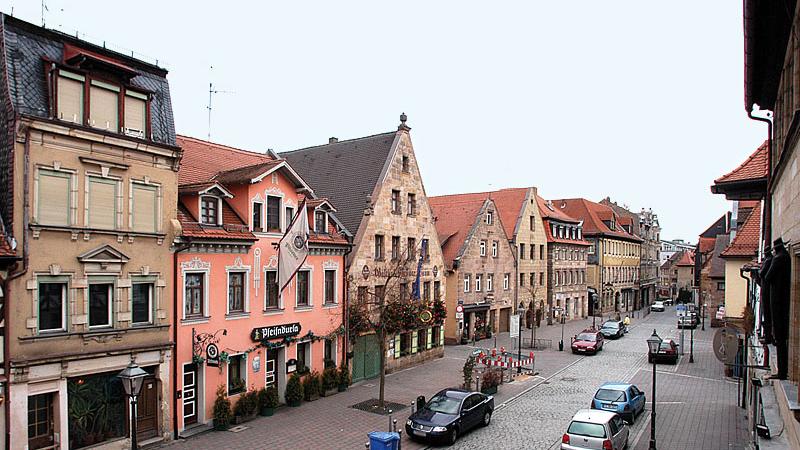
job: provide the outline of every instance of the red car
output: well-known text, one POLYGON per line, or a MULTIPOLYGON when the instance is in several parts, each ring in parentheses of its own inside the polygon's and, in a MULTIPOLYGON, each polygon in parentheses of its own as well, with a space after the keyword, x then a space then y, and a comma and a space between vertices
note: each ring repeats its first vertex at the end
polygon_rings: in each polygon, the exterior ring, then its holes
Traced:
POLYGON ((573 354, 595 354, 603 349, 604 337, 600 332, 595 330, 585 330, 573 337, 571 347, 573 354))
MULTIPOLYGON (((656 363, 666 362, 667 363, 676 364, 678 359, 678 345, 671 339, 664 339, 662 342, 658 352, 655 356, 656 363)), ((654 355, 648 354, 648 362, 653 363, 654 355)))

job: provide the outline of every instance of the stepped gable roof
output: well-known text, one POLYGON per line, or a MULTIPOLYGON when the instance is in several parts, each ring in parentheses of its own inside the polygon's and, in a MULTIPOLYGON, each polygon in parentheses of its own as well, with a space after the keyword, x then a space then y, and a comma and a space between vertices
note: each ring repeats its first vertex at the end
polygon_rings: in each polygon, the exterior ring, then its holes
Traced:
POLYGON ((328 198, 336 205, 338 211, 337 216, 346 228, 355 235, 358 231, 367 201, 367 196, 371 195, 387 162, 397 132, 393 131, 375 135, 330 143, 281 153, 280 156, 285 159, 314 190, 317 195, 328 198))
POLYGON ((767 178, 768 174, 767 159, 768 141, 764 141, 764 143, 760 146, 743 162, 736 168, 730 172, 718 178, 713 182, 716 184, 755 180, 763 178, 767 178))
POLYGON ((680 259, 676 263, 677 266, 695 266, 694 252, 689 251, 685 251, 681 253, 680 259))
POLYGON ((474 194, 450 195, 435 197, 429 197, 428 201, 435 218, 435 223, 440 244, 442 248, 444 261, 448 269, 452 269, 456 260, 461 254, 471 230, 476 221, 477 217, 488 197, 485 192, 481 194, 474 194))
POLYGON ((757 255, 759 245, 761 222, 761 208, 759 204, 757 207, 753 209, 749 216, 742 226, 737 232, 733 240, 721 254, 721 258, 751 258, 757 255))
POLYGON ((178 178, 180 186, 202 183, 207 183, 213 180, 217 174, 232 170, 264 164, 275 163, 275 159, 269 155, 240 149, 187 136, 178 135, 177 141, 183 152, 178 178))
POLYGON ((178 219, 182 227, 182 236, 197 239, 221 239, 245 241, 254 241, 257 239, 248 229, 247 225, 230 206, 224 198, 222 201, 222 226, 209 226, 200 224, 196 218, 191 213, 181 202, 178 206, 178 219))
POLYGON ((554 206, 570 216, 583 220, 583 235, 600 235, 618 238, 635 242, 643 242, 640 238, 628 233, 620 226, 612 230, 603 222, 605 220, 619 222, 619 217, 610 206, 608 206, 593 202, 583 198, 576 198, 572 199, 565 199, 553 200, 554 206))
POLYGON ((712 278, 725 278, 725 263, 724 259, 720 258, 721 253, 726 249, 729 244, 729 235, 718 235, 715 241, 715 246, 709 262, 710 266, 709 271, 709 276, 712 278))

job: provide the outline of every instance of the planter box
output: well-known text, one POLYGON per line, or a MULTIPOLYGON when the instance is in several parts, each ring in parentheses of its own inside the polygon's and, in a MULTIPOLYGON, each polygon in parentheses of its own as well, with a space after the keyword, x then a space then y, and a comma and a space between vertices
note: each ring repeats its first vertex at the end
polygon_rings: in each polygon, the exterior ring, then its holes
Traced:
POLYGON ((259 412, 261 416, 271 416, 274 414, 275 408, 267 407, 262 407, 259 412))
POLYGON ((336 388, 332 388, 332 389, 325 390, 321 392, 321 396, 324 397, 328 397, 333 395, 340 391, 336 388))
POLYGON ((497 386, 493 386, 491 387, 487 387, 481 388, 481 393, 488 395, 492 395, 497 393, 498 389, 497 386))
POLYGON ((308 402, 317 400, 320 398, 319 394, 315 394, 315 395, 308 397, 304 398, 306 399, 304 400, 308 402))
POLYGON ((297 400, 299 401, 287 401, 287 405, 291 407, 299 407, 301 403, 301 401, 297 400))
POLYGON ((218 423, 218 421, 214 420, 214 429, 217 431, 224 431, 228 430, 230 425, 227 423, 218 423))
POLYGON ((339 385, 337 389, 339 393, 340 392, 344 392, 347 391, 348 385, 339 385))
POLYGON ((245 416, 234 416, 234 418, 233 423, 238 425, 249 421, 254 419, 256 417, 256 413, 253 413, 253 414, 245 416))

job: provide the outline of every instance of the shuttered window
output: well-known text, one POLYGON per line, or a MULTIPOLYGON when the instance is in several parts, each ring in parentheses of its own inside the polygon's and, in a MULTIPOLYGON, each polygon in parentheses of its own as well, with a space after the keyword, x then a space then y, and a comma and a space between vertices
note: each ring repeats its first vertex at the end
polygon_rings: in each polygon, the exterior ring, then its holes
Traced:
POLYGON ((65 226, 70 225, 70 207, 71 177, 70 173, 58 172, 43 169, 39 170, 37 200, 37 220, 39 224, 54 225, 60 225, 65 226))
POLYGON ((133 218, 133 230, 143 232, 157 232, 158 228, 157 205, 157 195, 158 187, 139 184, 133 184, 132 188, 133 206, 132 204, 133 218))
POLYGON ((78 124, 83 124, 84 83, 86 78, 80 75, 62 71, 59 73, 57 91, 57 118, 61 120, 67 121, 78 124))
POLYGON ((115 132, 119 131, 118 127, 119 111, 119 88, 113 85, 93 80, 90 87, 90 93, 89 124, 93 127, 115 132))
POLYGON ((124 112, 125 118, 124 131, 127 135, 141 138, 145 138, 146 132, 146 95, 138 93, 134 91, 126 91, 125 99, 124 112))
POLYGON ((92 177, 88 178, 89 187, 88 210, 88 226, 92 228, 111 229, 116 228, 116 204, 117 182, 113 180, 109 180, 92 177))

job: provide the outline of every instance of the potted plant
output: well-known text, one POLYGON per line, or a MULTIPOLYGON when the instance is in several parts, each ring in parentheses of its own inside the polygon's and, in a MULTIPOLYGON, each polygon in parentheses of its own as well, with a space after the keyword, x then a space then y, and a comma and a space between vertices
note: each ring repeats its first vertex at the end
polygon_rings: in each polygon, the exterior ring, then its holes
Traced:
POLYGON ((296 372, 290 376, 285 389, 285 399, 287 404, 291 407, 295 407, 299 406, 304 396, 304 392, 300 377, 296 372))
POLYGON ((343 362, 340 367, 337 374, 338 388, 338 392, 345 392, 349 386, 351 382, 351 378, 349 368, 347 364, 343 362))
POLYGON ((271 386, 270 387, 262 388, 259 392, 259 412, 261 416, 272 416, 279 403, 277 387, 271 386))
POLYGON ((500 374, 498 370, 492 369, 488 369, 483 372, 481 379, 481 392, 485 394, 489 395, 497 393, 497 388, 500 383, 500 374))
POLYGON ((326 397, 334 394, 337 392, 338 380, 338 373, 336 367, 326 367, 322 373, 321 382, 321 387, 320 396, 326 397))
POLYGON ((221 431, 227 430, 230 424, 232 414, 230 401, 227 397, 226 392, 226 388, 224 385, 220 385, 216 392, 216 397, 213 408, 214 426, 215 429, 221 431))
POLYGON ((320 395, 321 385, 321 378, 319 373, 315 370, 304 377, 303 381, 304 399, 307 401, 313 401, 319 399, 320 395))
POLYGON ((492 336, 492 328, 491 324, 487 324, 485 334, 486 332, 486 338, 491 338, 492 336))
POLYGON ((233 409, 234 419, 235 423, 239 424, 245 422, 254 418, 258 408, 258 393, 254 390, 250 390, 241 394, 233 409))

